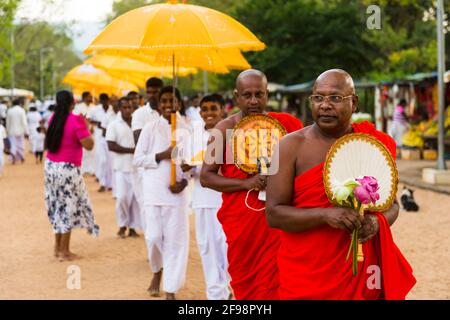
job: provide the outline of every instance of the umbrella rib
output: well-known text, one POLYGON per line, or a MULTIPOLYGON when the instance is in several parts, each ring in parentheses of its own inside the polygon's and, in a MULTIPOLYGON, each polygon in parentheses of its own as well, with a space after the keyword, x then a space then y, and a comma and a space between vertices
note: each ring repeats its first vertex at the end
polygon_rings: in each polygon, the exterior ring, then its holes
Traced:
MULTIPOLYGON (((142 46, 144 40, 146 36, 146 32, 144 32, 139 42, 139 46, 138 49, 144 47, 143 44, 142 46)), ((159 6, 159 8, 153 12, 153 16, 155 16, 161 11, 163 7, 161 6, 159 6)), ((145 30, 147 30, 148 29, 150 24, 152 23, 152 19, 148 19, 148 23, 146 25, 145 30)))
MULTIPOLYGON (((206 25, 201 17, 195 11, 191 11, 196 18, 201 22, 201 24, 204 28, 207 34, 209 39, 210 39, 211 44, 215 44, 214 40, 209 30, 204 26, 206 25)), ((215 49, 217 49, 218 46, 216 45, 210 45, 215 49)))

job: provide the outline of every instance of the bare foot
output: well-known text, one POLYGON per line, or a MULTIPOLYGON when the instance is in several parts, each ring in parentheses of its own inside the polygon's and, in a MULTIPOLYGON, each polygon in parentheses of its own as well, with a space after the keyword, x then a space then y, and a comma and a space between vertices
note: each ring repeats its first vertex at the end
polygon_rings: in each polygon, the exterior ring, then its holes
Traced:
POLYGON ((130 228, 129 230, 128 237, 131 237, 136 238, 140 237, 139 235, 134 229, 130 228))
POLYGON ((117 233, 118 237, 124 239, 126 237, 125 232, 126 234, 126 229, 128 228, 124 227, 121 227, 117 233))
POLYGON ((176 300, 175 294, 173 293, 166 293, 166 300, 176 300))
POLYGON ((59 255, 59 261, 61 262, 66 261, 70 261, 77 260, 81 258, 82 257, 71 252, 63 253, 61 252, 59 255))
POLYGON ((103 186, 102 186, 98 189, 98 193, 99 191, 101 193, 106 191, 106 188, 103 186))
POLYGON ((160 295, 160 285, 162 274, 162 270, 159 272, 155 273, 151 281, 151 283, 148 289, 147 290, 150 294, 150 296, 155 297, 159 297, 160 295))

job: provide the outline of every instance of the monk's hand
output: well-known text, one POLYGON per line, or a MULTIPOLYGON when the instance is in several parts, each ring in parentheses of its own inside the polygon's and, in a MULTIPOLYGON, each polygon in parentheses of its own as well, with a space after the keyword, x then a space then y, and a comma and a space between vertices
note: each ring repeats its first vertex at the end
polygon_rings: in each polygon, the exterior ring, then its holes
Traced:
POLYGON ((360 243, 363 243, 369 240, 378 233, 379 229, 379 225, 378 218, 375 216, 371 214, 366 214, 362 223, 362 226, 358 233, 358 238, 360 243))
POLYGON ((267 176, 259 175, 259 174, 245 180, 245 185, 244 185, 246 190, 253 190, 260 191, 265 189, 266 187, 267 176))
POLYGON ((342 207, 334 207, 332 208, 324 209, 324 216, 325 222, 329 225, 334 228, 346 230, 350 233, 355 229, 359 229, 362 225, 363 220, 364 218, 355 210, 350 208, 342 207))
POLYGON ((170 186, 169 188, 172 193, 176 194, 180 193, 185 189, 188 184, 187 180, 185 179, 180 180, 182 181, 177 181, 174 186, 170 186))

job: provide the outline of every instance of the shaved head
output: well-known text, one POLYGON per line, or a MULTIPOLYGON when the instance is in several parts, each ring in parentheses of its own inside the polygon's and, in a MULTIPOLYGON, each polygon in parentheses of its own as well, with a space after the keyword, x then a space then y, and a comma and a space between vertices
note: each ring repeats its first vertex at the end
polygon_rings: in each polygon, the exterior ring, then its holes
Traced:
POLYGON ((339 88, 341 90, 347 94, 355 94, 355 88, 353 80, 349 73, 344 70, 340 69, 331 69, 324 72, 318 76, 316 80, 313 89, 314 93, 322 83, 333 83, 335 87, 339 88))
POLYGON ((236 87, 234 91, 234 95, 243 116, 246 116, 252 114, 259 114, 263 113, 267 104, 269 95, 267 87, 268 83, 266 76, 263 72, 253 69, 248 69, 239 74, 236 80, 236 87))
POLYGON ((351 121, 352 115, 356 110, 359 98, 355 93, 354 83, 351 76, 345 71, 340 69, 333 69, 323 72, 316 80, 313 89, 313 96, 321 96, 323 100, 311 100, 312 112, 312 116, 315 123, 321 130, 321 132, 334 136, 339 136, 344 132, 348 132, 351 128, 351 121))
POLYGON ((267 79, 266 75, 262 72, 258 70, 254 69, 249 69, 240 73, 236 79, 236 85, 235 83, 236 89, 240 89, 239 88, 246 79, 251 78, 258 78, 264 81, 263 82, 267 87, 267 79))

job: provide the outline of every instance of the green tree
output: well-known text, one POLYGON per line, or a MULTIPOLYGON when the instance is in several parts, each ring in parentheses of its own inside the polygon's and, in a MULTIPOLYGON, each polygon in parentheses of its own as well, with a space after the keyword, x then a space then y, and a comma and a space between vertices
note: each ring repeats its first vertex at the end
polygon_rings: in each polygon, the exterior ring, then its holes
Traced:
POLYGON ((17 58, 15 70, 16 78, 16 86, 28 89, 34 91, 37 96, 40 92, 40 78, 41 74, 40 65, 40 53, 42 48, 42 54, 44 89, 45 95, 53 94, 55 89, 59 88, 63 76, 73 67, 81 62, 73 47, 73 40, 66 24, 56 25, 50 24, 46 22, 22 22, 15 26, 15 46, 17 58))
POLYGON ((6 84, 6 86, 10 86, 11 76, 10 78, 11 57, 15 55, 12 51, 11 33, 13 29, 13 22, 16 11, 21 0, 0 0, 0 84, 6 84))
MULTIPOLYGON (((431 71, 436 68, 436 22, 432 20, 426 22, 422 20, 424 12, 434 5, 430 0, 268 0, 243 0, 239 1, 227 0, 193 0, 188 3, 202 5, 221 11, 234 17, 257 35, 268 46, 263 52, 250 52, 245 54, 252 66, 266 72, 270 81, 289 84, 312 80, 323 70, 330 68, 344 68, 356 78, 372 80, 386 80, 400 78, 413 73, 431 71), (369 15, 366 11, 368 6, 375 4, 381 8, 381 29, 369 30, 365 24, 369 15)), ((229 75, 209 75, 210 83, 210 91, 223 91, 233 87, 233 82, 237 72, 233 72, 229 75)), ((180 87, 187 91, 198 91, 203 89, 203 73, 180 79, 180 87)), ((114 12, 118 14, 147 3, 156 3, 161 1, 120 1, 116 0, 114 12)), ((450 42, 447 33, 447 53, 450 51, 450 42)), ((446 1, 446 12, 450 12, 450 2, 446 1)), ((447 66, 450 61, 447 55, 447 66)))
MULTIPOLYGON (((376 49, 376 56, 374 60, 372 70, 367 73, 367 77, 376 80, 391 80, 401 78, 408 75, 419 72, 427 72, 435 70, 437 65, 436 21, 423 21, 424 12, 428 10, 434 4, 430 1, 418 0, 383 0, 375 1, 364 0, 364 4, 376 4, 381 8, 382 26, 380 30, 367 30, 365 36, 368 40, 376 49)), ((447 66, 450 61, 448 53, 450 49, 448 34, 446 43, 447 47, 447 66)), ((450 11, 450 3, 446 2, 446 12, 450 11)))
POLYGON ((253 66, 266 72, 270 81, 289 84, 311 80, 325 69, 338 67, 345 69, 357 77, 361 76, 371 69, 373 48, 370 42, 364 37, 365 27, 365 21, 358 1, 338 0, 321 1, 301 0, 290 1, 276 0, 263 0, 255 1, 245 0, 236 10, 237 19, 255 33, 268 46, 265 51, 246 54, 253 66))

